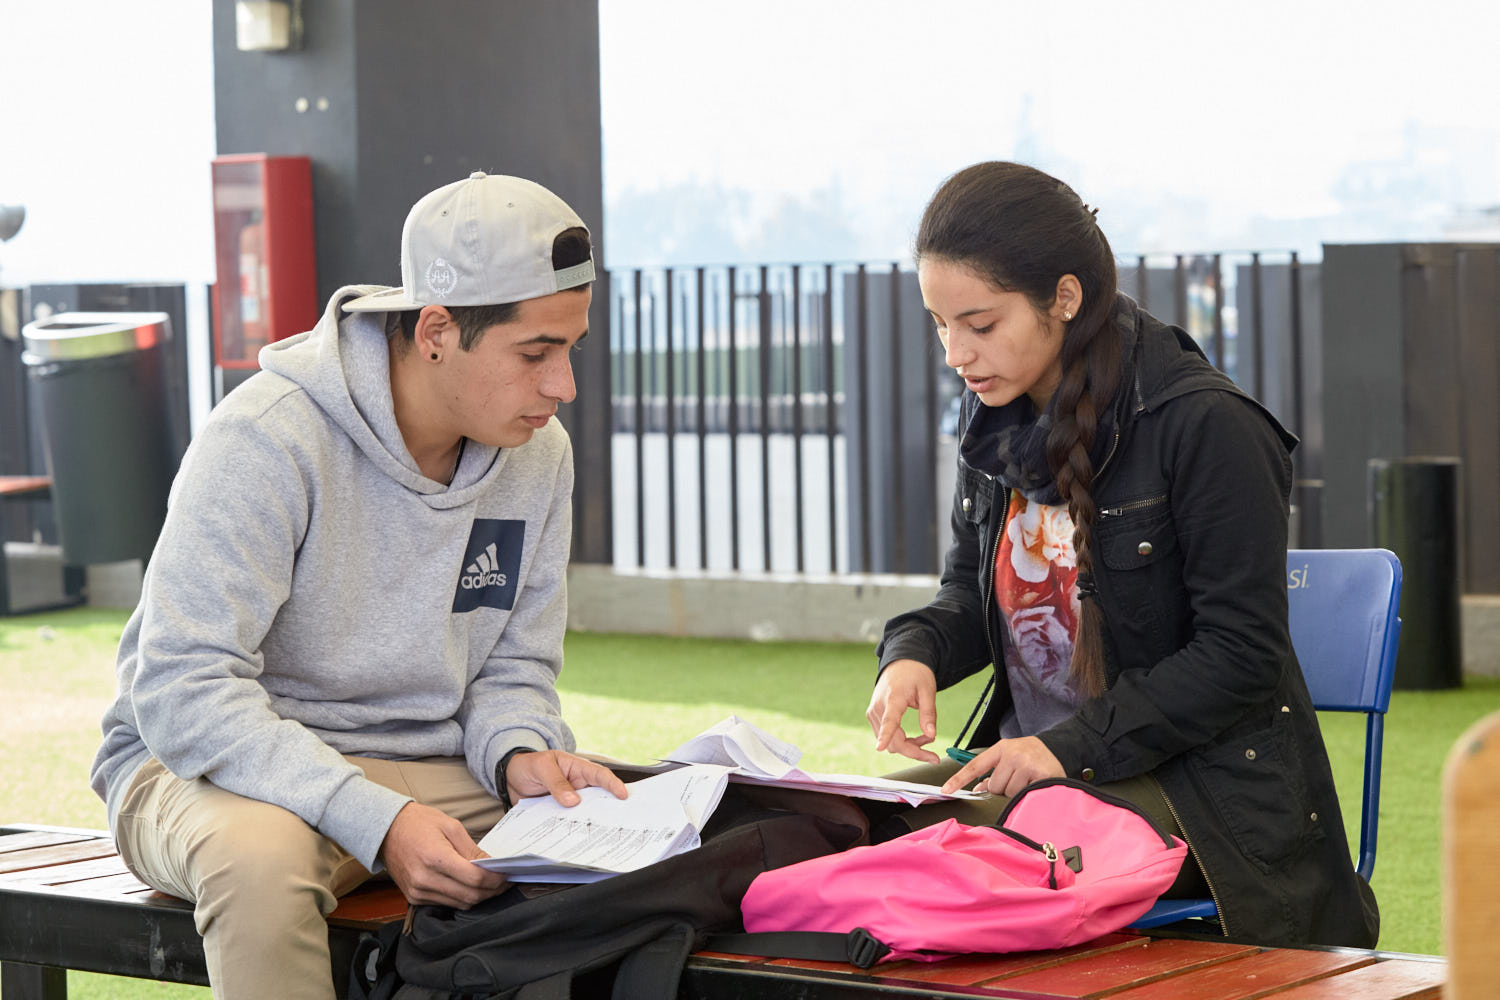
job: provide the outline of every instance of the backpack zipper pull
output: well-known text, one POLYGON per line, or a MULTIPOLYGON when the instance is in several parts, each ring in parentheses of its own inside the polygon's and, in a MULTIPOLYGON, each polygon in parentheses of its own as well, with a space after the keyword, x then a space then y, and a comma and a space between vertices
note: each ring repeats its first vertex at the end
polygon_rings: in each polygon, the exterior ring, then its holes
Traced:
POLYGON ((1053 843, 1045 841, 1042 845, 1042 852, 1044 856, 1049 862, 1049 888, 1057 889, 1056 870, 1056 865, 1059 855, 1053 843))

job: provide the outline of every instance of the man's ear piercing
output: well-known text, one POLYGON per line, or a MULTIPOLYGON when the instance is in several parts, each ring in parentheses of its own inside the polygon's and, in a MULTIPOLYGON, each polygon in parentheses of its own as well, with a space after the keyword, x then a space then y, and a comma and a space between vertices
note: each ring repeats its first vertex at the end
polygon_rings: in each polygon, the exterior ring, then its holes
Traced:
POLYGON ((436 361, 439 359, 439 355, 435 352, 431 354, 431 360, 436 361))

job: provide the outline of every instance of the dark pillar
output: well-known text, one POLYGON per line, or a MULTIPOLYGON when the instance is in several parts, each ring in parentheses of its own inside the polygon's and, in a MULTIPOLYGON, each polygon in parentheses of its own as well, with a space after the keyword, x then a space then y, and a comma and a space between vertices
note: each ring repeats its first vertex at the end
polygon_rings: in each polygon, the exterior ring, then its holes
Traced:
POLYGON ((288 52, 241 52, 236 48, 234 0, 214 0, 215 91, 218 152, 306 155, 312 158, 319 294, 323 301, 345 283, 399 283, 399 238, 406 212, 422 194, 477 170, 523 176, 544 184, 570 203, 591 227, 600 271, 591 318, 593 334, 575 362, 579 399, 562 411, 575 448, 575 558, 600 562, 611 561, 607 278, 604 274, 598 10, 596 0, 427 0, 311 0, 303 4, 304 47, 288 52))
POLYGON ((1469 524, 1490 508, 1500 479, 1495 418, 1500 381, 1496 349, 1500 251, 1483 244, 1325 245, 1323 267, 1324 544, 1329 547, 1356 547, 1365 543, 1360 528, 1365 501, 1367 460, 1439 455, 1457 457, 1465 470, 1458 526, 1462 590, 1473 593, 1500 591, 1500 534, 1489 524, 1469 524))

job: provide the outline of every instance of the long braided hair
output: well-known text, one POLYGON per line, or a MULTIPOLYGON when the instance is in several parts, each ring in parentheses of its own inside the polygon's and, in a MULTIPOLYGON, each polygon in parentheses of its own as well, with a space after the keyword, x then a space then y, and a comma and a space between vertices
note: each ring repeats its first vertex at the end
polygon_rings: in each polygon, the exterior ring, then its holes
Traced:
POLYGON ((1068 185, 1035 168, 1011 162, 984 162, 961 170, 942 184, 925 209, 914 246, 917 259, 937 259, 967 267, 1000 290, 1025 293, 1033 308, 1043 314, 1054 304, 1059 278, 1072 273, 1082 286, 1082 309, 1066 323, 1060 358, 1063 376, 1053 398, 1054 423, 1045 443, 1046 459, 1075 527, 1074 539, 1081 613, 1070 669, 1072 687, 1087 698, 1101 693, 1106 685, 1102 614, 1095 599, 1092 539, 1097 509, 1090 492, 1095 472, 1090 456, 1102 416, 1113 401, 1121 376, 1121 339, 1113 318, 1118 283, 1113 253, 1088 206, 1068 185))

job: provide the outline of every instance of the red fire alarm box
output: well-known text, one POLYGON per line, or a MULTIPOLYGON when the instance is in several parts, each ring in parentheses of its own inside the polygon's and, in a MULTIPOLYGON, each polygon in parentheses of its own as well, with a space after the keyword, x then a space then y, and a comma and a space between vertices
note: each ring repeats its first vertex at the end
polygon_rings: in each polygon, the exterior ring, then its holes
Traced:
POLYGON ((244 154, 220 156, 211 161, 217 278, 213 294, 215 362, 222 368, 255 369, 260 347, 312 328, 318 317, 310 160, 306 157, 244 154))

